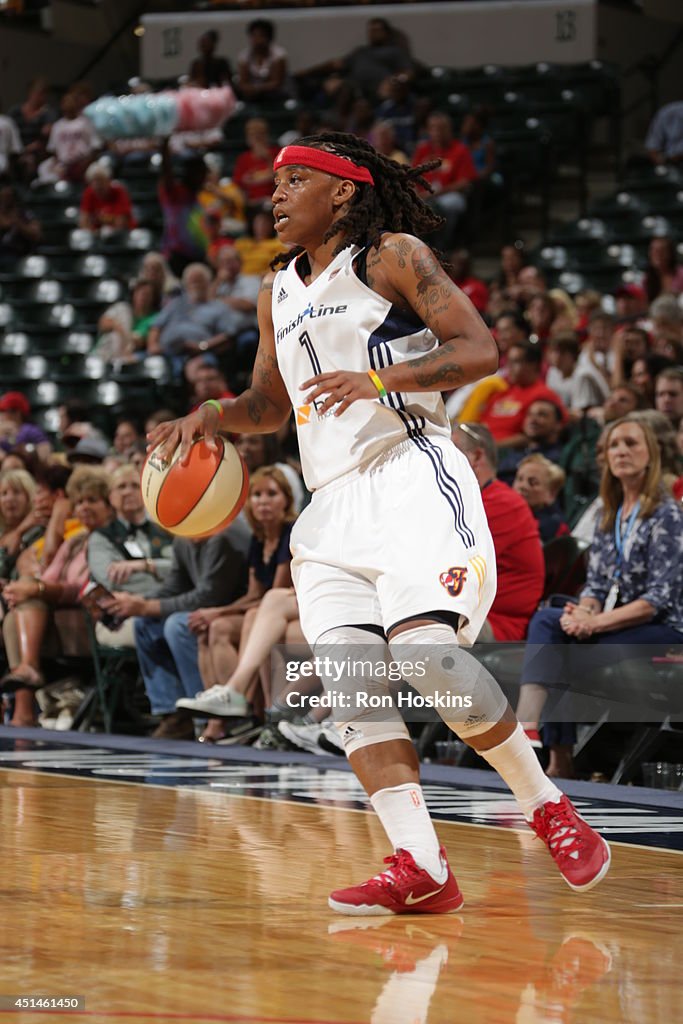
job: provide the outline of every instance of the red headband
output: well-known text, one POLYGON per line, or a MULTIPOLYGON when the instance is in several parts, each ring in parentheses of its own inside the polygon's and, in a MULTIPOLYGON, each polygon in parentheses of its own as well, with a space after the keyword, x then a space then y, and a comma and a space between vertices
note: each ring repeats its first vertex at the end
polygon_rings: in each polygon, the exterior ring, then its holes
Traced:
POLYGON ((273 167, 276 172, 283 165, 299 165, 322 171, 338 177, 374 185, 374 180, 371 173, 366 167, 360 166, 348 159, 337 156, 327 151, 301 146, 291 145, 281 149, 274 161, 273 167))

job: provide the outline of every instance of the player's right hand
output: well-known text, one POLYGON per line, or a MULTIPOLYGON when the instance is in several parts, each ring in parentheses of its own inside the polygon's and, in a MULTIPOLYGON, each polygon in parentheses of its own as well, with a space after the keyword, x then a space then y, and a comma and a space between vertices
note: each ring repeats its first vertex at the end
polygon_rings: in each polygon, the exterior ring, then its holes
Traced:
POLYGON ((148 452, 161 445, 158 455, 163 461, 170 462, 177 447, 180 446, 180 461, 183 465, 187 464, 192 446, 195 439, 203 436, 208 448, 216 450, 215 436, 219 421, 218 411, 212 405, 203 405, 193 412, 182 418, 159 424, 147 434, 147 444, 148 452))

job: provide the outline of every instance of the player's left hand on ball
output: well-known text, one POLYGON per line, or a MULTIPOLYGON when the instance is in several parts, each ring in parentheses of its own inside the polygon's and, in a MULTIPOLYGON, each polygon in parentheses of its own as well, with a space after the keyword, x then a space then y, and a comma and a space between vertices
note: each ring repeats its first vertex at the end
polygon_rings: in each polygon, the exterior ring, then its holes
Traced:
POLYGON ((360 399, 369 400, 377 398, 378 394, 377 390, 367 374, 362 372, 340 371, 318 374, 301 384, 301 390, 313 389, 306 396, 304 401, 307 405, 324 396, 324 403, 317 409, 318 415, 322 415, 335 407, 334 415, 339 416, 354 402, 360 399))

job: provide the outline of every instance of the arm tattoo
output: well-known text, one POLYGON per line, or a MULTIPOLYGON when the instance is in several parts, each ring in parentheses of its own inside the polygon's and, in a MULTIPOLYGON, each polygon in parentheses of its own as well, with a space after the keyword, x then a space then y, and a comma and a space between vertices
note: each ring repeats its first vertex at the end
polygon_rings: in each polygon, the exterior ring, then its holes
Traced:
POLYGON ((413 253, 411 261, 414 272, 418 282, 417 287, 417 293, 416 310, 427 326, 431 326, 436 318, 447 310, 451 297, 451 284, 439 262, 431 251, 425 246, 419 246, 413 253))
POLYGON ((409 365, 414 374, 415 380, 418 385, 426 388, 435 386, 439 390, 458 387, 463 383, 465 374, 461 366, 453 360, 454 352, 454 347, 448 342, 443 345, 419 358, 411 361, 409 365))
POLYGON ((255 384, 259 388, 270 388, 273 384, 273 373, 277 368, 277 361, 276 357, 268 353, 262 353, 258 356, 254 366, 252 386, 255 384))
POLYGON ((264 412, 268 404, 268 400, 264 395, 257 391, 251 390, 247 402, 247 412, 252 422, 256 425, 260 423, 264 412))

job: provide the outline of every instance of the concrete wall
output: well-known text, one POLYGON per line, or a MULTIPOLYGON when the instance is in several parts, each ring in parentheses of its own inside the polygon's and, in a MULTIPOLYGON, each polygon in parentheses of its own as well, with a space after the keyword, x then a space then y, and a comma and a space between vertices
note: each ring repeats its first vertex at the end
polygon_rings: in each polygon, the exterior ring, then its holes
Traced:
POLYGON ((587 61, 596 55, 595 12, 598 0, 492 0, 488 2, 426 3, 348 7, 234 11, 147 15, 142 18, 145 30, 142 48, 142 71, 144 76, 160 80, 186 73, 195 54, 198 37, 210 27, 221 32, 220 53, 234 61, 245 45, 245 26, 256 16, 270 17, 276 26, 278 40, 287 50, 293 71, 342 55, 365 42, 367 20, 374 16, 386 18, 409 36, 415 57, 427 64, 469 67, 490 63, 523 64, 541 60, 562 63, 587 61))
MULTIPOLYGON (((638 14, 605 5, 599 7, 597 41, 599 57, 616 63, 625 71, 650 56, 655 58, 655 67, 674 38, 679 27, 667 20, 642 16, 638 14)), ((683 99, 683 77, 680 72, 683 59, 683 38, 672 58, 665 66, 659 68, 660 103, 683 99)), ((640 70, 622 76, 622 108, 627 111, 642 97, 648 94, 649 86, 648 79, 640 70)), ((647 100, 625 118, 623 137, 637 139, 644 138, 652 113, 647 100)), ((683 0, 675 0, 678 10, 683 14, 683 0)))

